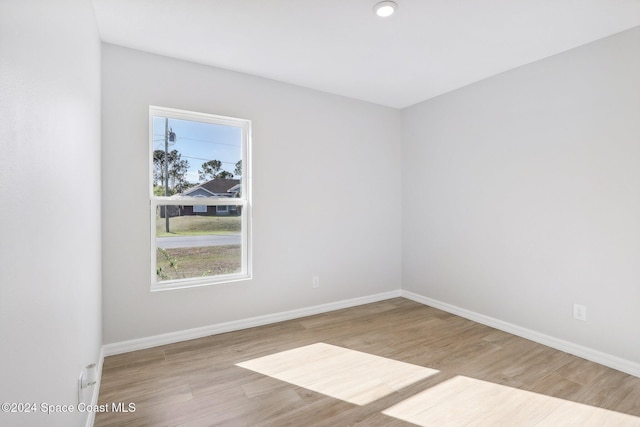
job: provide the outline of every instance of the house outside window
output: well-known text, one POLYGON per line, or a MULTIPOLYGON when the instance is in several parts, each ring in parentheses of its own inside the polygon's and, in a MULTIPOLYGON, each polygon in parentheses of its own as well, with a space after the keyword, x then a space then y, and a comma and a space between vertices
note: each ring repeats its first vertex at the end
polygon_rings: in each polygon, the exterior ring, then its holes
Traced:
POLYGON ((150 106, 150 148, 149 152, 150 180, 151 255, 151 290, 156 291, 208 285, 251 279, 251 205, 250 148, 251 124, 249 120, 150 106))

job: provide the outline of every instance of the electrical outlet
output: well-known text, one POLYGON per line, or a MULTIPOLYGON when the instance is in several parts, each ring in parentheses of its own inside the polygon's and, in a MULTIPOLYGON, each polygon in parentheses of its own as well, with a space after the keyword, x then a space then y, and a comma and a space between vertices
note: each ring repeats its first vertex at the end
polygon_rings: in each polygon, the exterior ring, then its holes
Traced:
POLYGON ((573 313, 574 319, 582 321, 586 321, 586 306, 578 304, 574 304, 573 311, 573 313))
POLYGON ((319 280, 319 276, 313 276, 312 279, 312 288, 319 288, 320 284, 319 280))

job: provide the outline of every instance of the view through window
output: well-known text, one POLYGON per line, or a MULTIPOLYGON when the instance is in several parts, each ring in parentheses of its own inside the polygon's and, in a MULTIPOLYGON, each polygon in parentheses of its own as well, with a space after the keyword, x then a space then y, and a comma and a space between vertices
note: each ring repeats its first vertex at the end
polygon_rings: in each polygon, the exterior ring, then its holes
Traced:
POLYGON ((250 166, 249 162, 250 124, 248 120, 150 106, 150 194, 152 247, 151 290, 172 289, 246 279, 251 277, 250 252, 250 166))

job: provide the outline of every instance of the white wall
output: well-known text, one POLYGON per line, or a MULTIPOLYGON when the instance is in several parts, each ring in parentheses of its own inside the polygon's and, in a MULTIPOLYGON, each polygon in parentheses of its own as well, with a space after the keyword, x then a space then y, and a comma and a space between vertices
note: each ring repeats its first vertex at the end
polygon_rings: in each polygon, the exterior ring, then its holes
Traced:
POLYGON ((640 288, 640 55, 640 28, 628 31, 503 74, 403 110, 403 289, 630 361, 640 363, 640 346, 638 339, 640 288), (574 302, 587 306, 587 322, 580 322, 571 318, 574 302))
MULTIPOLYGON (((77 380, 83 366, 98 361, 101 342, 101 319, 100 142, 100 43, 90 0, 32 1, 0 1, 0 193, 2 200, 0 217, 0 402, 25 402, 64 405, 77 404, 77 380)), ((38 405, 38 413, 22 414, 0 413, 0 426, 84 426, 87 413, 43 415, 38 405)))
POLYGON ((103 48, 103 256, 104 339, 106 344, 349 299, 398 289, 400 285, 401 186, 400 111, 276 82, 105 44, 103 48), (253 125, 253 210, 254 280, 232 284, 150 293, 150 232, 148 206, 148 110, 149 104, 249 119, 253 125), (320 275, 321 287, 312 290, 311 276, 320 275))

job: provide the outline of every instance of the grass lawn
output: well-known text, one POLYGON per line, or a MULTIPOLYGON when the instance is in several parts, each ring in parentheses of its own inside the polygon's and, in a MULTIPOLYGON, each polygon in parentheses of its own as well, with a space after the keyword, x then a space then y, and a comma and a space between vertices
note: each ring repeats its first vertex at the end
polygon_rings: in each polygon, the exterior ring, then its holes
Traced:
POLYGON ((157 260, 158 278, 160 281, 177 279, 190 278, 236 273, 240 271, 241 267, 241 250, 239 245, 231 245, 227 246, 197 247, 167 249, 163 251, 159 249, 156 252, 157 260))
MULTIPOLYGON (((159 281, 237 273, 241 268, 241 249, 239 245, 222 246, 174 248, 164 250, 160 249, 156 250, 158 277, 159 281)), ((241 230, 241 216, 181 216, 170 218, 170 233, 165 232, 165 218, 156 217, 156 236, 163 237, 186 235, 231 234, 239 234, 241 230)))
POLYGON ((241 232, 241 216, 183 216, 170 218, 170 233, 165 232, 165 219, 158 216, 156 218, 156 236, 161 237, 180 235, 226 234, 237 233, 241 232))

